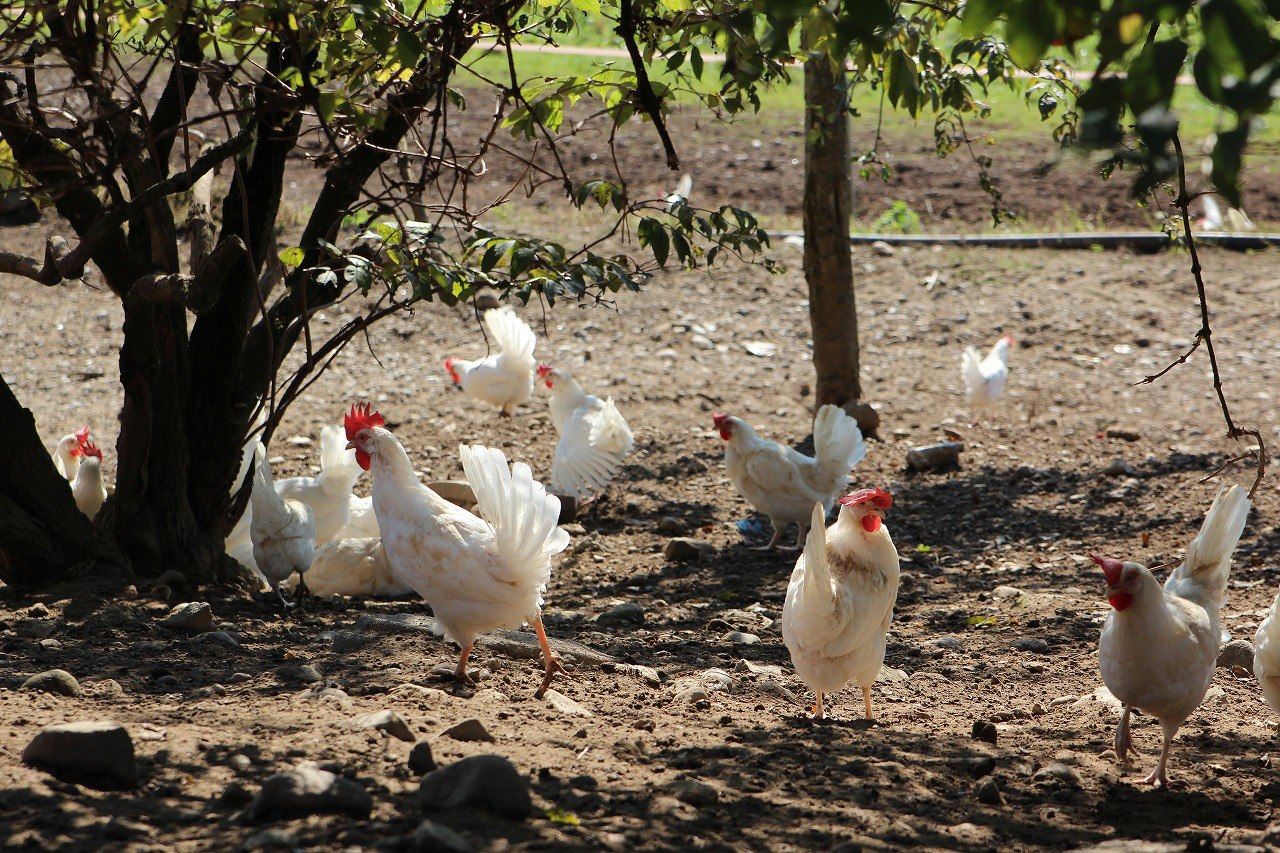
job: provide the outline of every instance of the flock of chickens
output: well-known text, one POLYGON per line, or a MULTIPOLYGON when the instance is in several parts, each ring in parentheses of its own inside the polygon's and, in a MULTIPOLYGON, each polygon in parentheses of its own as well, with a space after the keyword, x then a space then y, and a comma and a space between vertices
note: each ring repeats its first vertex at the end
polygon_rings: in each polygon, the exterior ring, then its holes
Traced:
MULTIPOLYGON (((633 444, 632 432, 612 400, 589 395, 566 372, 535 362, 536 335, 508 306, 488 311, 482 319, 492 350, 483 360, 446 359, 446 370, 463 391, 507 416, 533 396, 537 378, 551 390, 550 415, 559 435, 548 490, 522 461, 510 465, 501 450, 463 443, 458 449, 476 513, 420 483, 405 449, 366 402, 352 405, 340 426, 321 430, 321 473, 274 482, 263 444, 247 447, 235 490, 252 477, 250 504, 227 540, 227 552, 261 577, 286 605, 282 587, 297 574, 296 592, 372 595, 418 594, 430 604, 442 634, 461 648, 454 677, 468 683, 467 662, 480 632, 532 624, 541 647, 544 671, 539 698, 563 667, 548 641, 540 615, 554 557, 569 545, 569 535, 559 525, 561 495, 588 502, 605 489, 633 444), (355 497, 353 487, 364 470, 373 476, 370 498, 355 497)), ((781 621, 783 638, 800 679, 816 694, 815 716, 825 715, 824 696, 852 684, 861 688, 866 718, 872 718, 871 687, 881 669, 899 583, 899 557, 884 520, 894 498, 877 487, 849 492, 852 471, 868 450, 857 422, 836 405, 821 406, 813 422, 814 457, 760 436, 742 418, 716 413, 712 423, 726 444, 725 468, 736 489, 773 525, 772 550, 788 523, 797 523, 799 555, 789 581, 781 621), (827 527, 827 515, 838 505, 836 521, 827 527)), ((1225 600, 1231 559, 1252 505, 1241 486, 1218 494, 1184 560, 1163 585, 1141 564, 1093 556, 1104 574, 1111 609, 1100 637, 1099 655, 1102 680, 1125 707, 1114 740, 1115 753, 1127 768, 1133 748, 1129 717, 1135 708, 1158 719, 1165 735, 1160 759, 1146 782, 1164 786, 1171 739, 1207 693, 1222 639, 1218 612, 1225 600)), ((53 459, 71 483, 78 507, 92 518, 106 499, 98 451, 87 428, 60 440, 53 459)), ((1011 337, 1005 336, 984 357, 971 346, 963 353, 961 371, 971 409, 993 406, 1006 385, 1011 337)), ((1256 634, 1254 667, 1268 704, 1280 714, 1280 594, 1256 634)))

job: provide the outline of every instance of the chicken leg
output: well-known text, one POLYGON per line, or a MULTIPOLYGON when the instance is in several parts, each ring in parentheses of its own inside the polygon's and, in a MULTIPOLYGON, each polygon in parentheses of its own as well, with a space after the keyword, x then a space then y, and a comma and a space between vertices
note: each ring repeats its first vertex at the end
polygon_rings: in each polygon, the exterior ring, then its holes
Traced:
POLYGON ((817 700, 812 710, 815 719, 825 719, 825 715, 823 699, 823 693, 819 692, 817 694, 817 700))
POLYGON ((865 719, 870 720, 874 719, 872 713, 870 686, 864 686, 861 688, 863 694, 865 709, 865 719))
POLYGON ((786 550, 799 550, 803 547, 808 530, 808 526, 803 524, 798 524, 796 544, 786 550))
POLYGON ((474 680, 466 673, 467 662, 475 644, 465 646, 461 649, 458 661, 454 671, 454 677, 456 682, 467 685, 475 685, 474 680))
POLYGON ((1131 769, 1132 763, 1130 756, 1140 754, 1132 742, 1130 723, 1131 707, 1125 706, 1115 734, 1113 746, 1117 758, 1121 763, 1124 770, 1131 769))
POLYGON ((751 550, 764 551, 769 551, 774 550, 781 535, 781 529, 778 524, 771 521, 773 528, 773 535, 769 542, 763 546, 756 546, 751 550))
POLYGON ((565 669, 560 658, 554 654, 550 646, 540 615, 535 618, 534 625, 536 634, 542 651, 544 662, 544 678, 534 697, 540 699, 544 696, 555 674, 559 673, 568 677, 572 677, 570 673, 565 669))
POLYGON ((1147 784, 1151 784, 1156 788, 1165 788, 1168 784, 1166 772, 1167 760, 1171 751, 1172 739, 1180 724, 1169 725, 1162 720, 1163 741, 1160 756, 1155 769, 1142 781, 1147 784))

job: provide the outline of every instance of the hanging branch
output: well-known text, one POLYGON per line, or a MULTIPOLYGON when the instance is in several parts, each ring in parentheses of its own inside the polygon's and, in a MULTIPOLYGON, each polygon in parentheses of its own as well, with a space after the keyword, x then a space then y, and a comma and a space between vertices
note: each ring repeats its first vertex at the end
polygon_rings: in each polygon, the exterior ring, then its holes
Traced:
POLYGON ((637 77, 637 93, 643 109, 652 121, 663 144, 669 169, 677 172, 680 168, 677 153, 661 114, 661 102, 654 91, 636 40, 635 13, 632 0, 621 0, 619 24, 614 31, 621 37, 625 44, 637 77))
POLYGON ((1263 478, 1267 463, 1267 456, 1261 432, 1255 428, 1240 427, 1234 422, 1224 391, 1214 346, 1205 286, 1195 241, 1192 233, 1189 207, 1193 197, 1188 190, 1186 178, 1185 161, 1179 136, 1176 132, 1172 138, 1177 160, 1178 174, 1178 194, 1172 203, 1181 216, 1184 234, 1191 260, 1191 272, 1196 284, 1201 316, 1201 325, 1188 351, 1159 373, 1147 377, 1137 384, 1150 384, 1177 366, 1186 362, 1192 353, 1203 344, 1209 356, 1214 389, 1227 426, 1226 436, 1235 441, 1250 435, 1258 444, 1258 469, 1248 496, 1252 499, 1263 478))

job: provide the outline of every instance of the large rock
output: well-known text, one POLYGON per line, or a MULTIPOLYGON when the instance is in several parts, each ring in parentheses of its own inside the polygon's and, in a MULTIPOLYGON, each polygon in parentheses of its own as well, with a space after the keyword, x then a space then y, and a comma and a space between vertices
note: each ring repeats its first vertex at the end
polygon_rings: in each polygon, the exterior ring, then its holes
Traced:
POLYGON ((354 725, 360 728, 373 728, 405 742, 413 743, 415 738, 406 720, 398 714, 390 710, 364 714, 357 717, 352 721, 354 725))
POLYGON ((411 749, 407 759, 407 765, 411 771, 417 775, 422 776, 438 768, 434 759, 430 743, 424 740, 416 742, 411 749))
POLYGON ((53 669, 32 676, 22 683, 21 689, 38 691, 72 697, 80 696, 83 692, 76 678, 63 669, 53 669))
POLYGON ((126 729, 118 723, 105 721, 87 721, 48 726, 41 730, 22 753, 22 762, 45 771, 63 780, 102 790, 132 789, 137 783, 138 773, 132 740, 126 729))
POLYGON ((287 819, 319 814, 341 814, 358 819, 367 819, 372 809, 372 798, 358 783, 309 764, 305 764, 276 774, 267 779, 259 793, 250 804, 247 813, 251 820, 282 818, 287 819))
POLYGON ((1229 669, 1235 666, 1240 666, 1249 671, 1253 670, 1254 647, 1248 639, 1237 639, 1226 644, 1220 651, 1217 661, 1217 667, 1229 669))
POLYGON ((187 602, 174 607, 160 624, 164 627, 199 634, 207 633, 216 630, 212 610, 209 604, 204 602, 187 602))
POLYGON ((441 732, 441 735, 463 742, 493 742, 494 738, 479 719, 469 718, 453 725, 441 732))
POLYGON ((669 560, 680 562, 696 562, 714 557, 716 549, 711 543, 687 537, 677 537, 670 540, 665 547, 664 556, 669 560))
POLYGON ((505 757, 489 754, 470 757, 430 773, 421 780, 418 798, 424 808, 443 810, 467 807, 480 809, 515 820, 525 818, 533 808, 527 783, 517 769, 505 757))

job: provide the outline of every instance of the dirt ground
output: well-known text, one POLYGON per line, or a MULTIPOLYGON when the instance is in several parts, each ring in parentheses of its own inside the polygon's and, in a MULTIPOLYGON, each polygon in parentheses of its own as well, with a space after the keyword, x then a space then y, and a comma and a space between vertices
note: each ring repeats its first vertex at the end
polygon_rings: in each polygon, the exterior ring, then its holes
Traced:
MULTIPOLYGON (((582 519, 546 593, 549 634, 594 650, 557 689, 583 709, 534 700, 537 665, 489 644, 472 657, 483 679, 474 691, 431 679, 457 652, 434 635, 377 628, 380 616, 430 613, 422 601, 333 601, 283 616, 254 600, 217 590, 178 591, 209 604, 237 647, 172 633, 158 624, 171 605, 146 587, 114 600, 76 590, 24 597, 0 588, 0 841, 19 849, 227 850, 243 843, 323 850, 401 850, 424 815, 463 833, 477 849, 824 850, 851 840, 867 848, 1063 850, 1120 838, 1280 844, 1280 826, 1267 833, 1280 792, 1271 763, 1276 722, 1252 677, 1219 669, 1209 697, 1176 738, 1169 791, 1148 791, 1105 754, 1118 714, 1097 692, 1096 638, 1107 609, 1101 575, 1084 556, 1091 551, 1153 564, 1181 558, 1218 485, 1199 481, 1242 448, 1225 440, 1203 353, 1153 387, 1131 384, 1177 357, 1198 325, 1186 256, 916 249, 855 254, 866 395, 883 414, 882 436, 855 471, 855 483, 889 488, 896 500, 886 522, 902 555, 903 579, 873 726, 862 723, 856 689, 831 696, 832 723, 807 720, 808 695, 793 673, 777 622, 794 555, 752 552, 737 524, 754 517, 725 476, 711 411, 740 414, 770 437, 800 442, 810 431, 812 371, 798 250, 777 247, 791 271, 773 278, 754 266, 664 276, 613 306, 525 310, 540 335, 538 356, 570 370, 590 392, 614 395, 638 441, 608 498, 582 519), (387 709, 401 714, 442 764, 489 751, 507 756, 531 783, 538 815, 517 823, 466 810, 423 813, 406 759, 411 745, 353 725, 357 715, 387 709), (145 779, 137 792, 99 793, 24 767, 17 756, 42 725, 112 719, 131 730, 145 779), (374 796, 369 820, 327 815, 265 826, 249 823, 243 804, 271 774, 305 761, 330 762, 374 796), (1003 406, 975 426, 963 408, 958 358, 965 343, 987 344, 1005 332, 1018 338, 1003 406), (945 426, 965 435, 961 469, 947 474, 908 475, 905 449, 940 438, 945 426), (30 674, 58 667, 80 679, 84 695, 68 698, 16 689, 30 674), (664 560, 663 545, 679 533, 711 541, 716 556, 693 565, 664 560), (441 730, 477 717, 496 742, 458 742, 441 730), (624 601, 642 608, 642 624, 596 619, 624 601), (977 777, 994 778, 1003 801, 978 802, 977 777), (356 631, 369 644, 335 652, 335 631, 356 631), (995 745, 970 736, 977 721, 996 724, 995 745), (1117 457, 1135 469, 1131 478, 1100 473, 1117 457), (776 344, 770 357, 747 355, 746 342, 776 344), (760 638, 745 646, 728 638, 735 630, 760 638), (1105 437, 1108 426, 1131 432, 1134 440, 1105 437), (330 691, 305 682, 309 664, 330 691), (691 797, 689 779, 714 788, 691 797)), ((556 438, 541 395, 506 423, 449 386, 442 359, 483 350, 472 313, 432 305, 375 329, 368 349, 352 347, 287 417, 272 447, 277 477, 313 471, 316 448, 296 446, 361 396, 376 402, 425 478, 458 476, 458 442, 494 444, 546 474, 556 438)), ((110 295, 86 287, 50 288, 0 280, 0 371, 33 412, 48 442, 88 421, 113 468, 120 312, 110 295)), ((1275 255, 1205 252, 1221 364, 1237 419, 1276 439, 1275 255)), ((1262 487, 1236 559, 1224 624, 1235 638, 1250 638, 1276 589, 1276 487, 1262 487)), ((14 250, 36 253, 49 224, 4 232, 14 250)), ((1140 717, 1134 734, 1146 766, 1159 748, 1159 727, 1140 717)), ((290 194, 299 205, 314 188, 304 174, 290 194)), ((319 330, 342 322, 341 309, 319 320, 319 330)), ((1248 483, 1250 472, 1231 469, 1223 477, 1248 483)))

